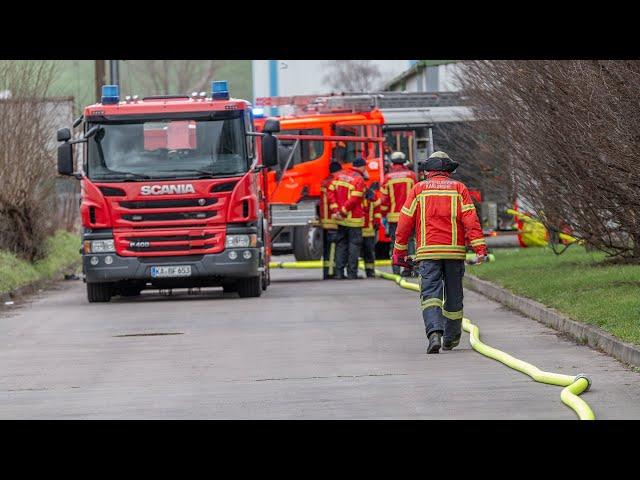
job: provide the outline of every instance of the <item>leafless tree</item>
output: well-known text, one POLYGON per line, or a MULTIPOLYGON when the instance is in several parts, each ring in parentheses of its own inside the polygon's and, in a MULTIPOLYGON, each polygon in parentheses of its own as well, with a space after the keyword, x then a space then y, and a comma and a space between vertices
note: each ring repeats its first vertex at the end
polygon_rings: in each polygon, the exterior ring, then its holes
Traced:
POLYGON ((0 89, 10 91, 12 96, 0 101, 0 197, 0 247, 17 253, 29 260, 37 259, 41 255, 45 237, 58 227, 55 222, 55 167, 54 154, 55 150, 54 131, 49 121, 51 117, 43 112, 44 100, 57 70, 53 62, 1 61, 0 66, 0 89))
POLYGON ((577 60, 573 61, 479 61, 466 63, 462 82, 464 91, 472 100, 476 114, 482 120, 476 124, 484 135, 498 144, 512 170, 512 178, 519 197, 526 200, 551 231, 567 229, 593 247, 629 262, 640 262, 640 106, 636 98, 640 87, 640 61, 617 61, 577 60))
MULTIPOLYGON (((221 65, 221 61, 213 60, 126 60, 127 65, 135 79, 142 88, 146 95, 188 94, 194 91, 208 91, 210 82, 221 65)), ((129 80, 126 76, 122 76, 123 84, 126 89, 131 90, 133 85, 127 85, 129 80)))
POLYGON ((379 67, 370 60, 332 60, 326 62, 327 72, 323 78, 323 82, 334 90, 341 91, 355 92, 375 90, 378 87, 382 77, 382 73, 379 67))

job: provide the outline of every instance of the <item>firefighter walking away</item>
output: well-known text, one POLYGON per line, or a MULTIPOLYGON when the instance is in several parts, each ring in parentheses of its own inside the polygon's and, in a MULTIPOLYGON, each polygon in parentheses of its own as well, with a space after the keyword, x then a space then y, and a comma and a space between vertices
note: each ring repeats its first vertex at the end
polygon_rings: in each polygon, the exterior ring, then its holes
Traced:
POLYGON ((418 271, 421 277, 421 290, 420 301, 428 343, 427 353, 439 353, 440 348, 450 350, 460 343, 463 312, 463 292, 462 281, 465 270, 466 244, 470 244, 477 256, 477 264, 486 261, 487 247, 477 215, 467 187, 462 183, 449 177, 460 164, 451 160, 445 152, 435 151, 424 164, 426 179, 412 187, 400 212, 393 253, 393 265, 411 268, 413 263, 408 256, 408 242, 415 231, 416 251, 415 260, 418 264, 418 271))

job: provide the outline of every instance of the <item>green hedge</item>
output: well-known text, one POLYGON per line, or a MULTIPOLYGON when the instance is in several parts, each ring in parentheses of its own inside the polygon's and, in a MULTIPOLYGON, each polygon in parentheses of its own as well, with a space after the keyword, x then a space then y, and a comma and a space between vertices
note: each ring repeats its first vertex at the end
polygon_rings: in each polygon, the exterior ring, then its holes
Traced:
POLYGON ((32 264, 17 257, 13 254, 5 251, 0 251, 0 293, 6 293, 34 281, 52 278, 54 274, 64 267, 79 263, 80 259, 79 251, 80 245, 80 240, 78 236, 65 231, 58 231, 55 235, 47 239, 45 248, 47 253, 44 258, 32 264))

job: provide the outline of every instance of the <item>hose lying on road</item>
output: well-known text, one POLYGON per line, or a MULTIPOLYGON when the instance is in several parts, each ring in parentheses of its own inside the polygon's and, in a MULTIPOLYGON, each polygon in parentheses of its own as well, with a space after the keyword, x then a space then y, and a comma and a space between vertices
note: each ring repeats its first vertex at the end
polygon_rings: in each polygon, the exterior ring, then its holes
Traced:
MULTIPOLYGON (((467 318, 463 318, 462 323, 463 329, 470 334, 470 343, 473 349, 483 355, 498 361, 509 367, 527 375, 537 382, 565 387, 561 392, 561 401, 574 410, 581 420, 594 420, 595 416, 588 404, 578 396, 589 388, 591 384, 590 380, 582 374, 575 376, 545 372, 533 365, 518 359, 502 351, 485 344, 481 341, 478 327, 467 318)), ((406 280, 399 275, 375 269, 377 277, 393 281, 402 288, 419 292, 420 288, 418 284, 406 280)), ((270 262, 270 268, 322 268, 322 261, 306 261, 304 262, 270 262)), ((390 266, 390 260, 377 260, 376 266, 390 266)), ((467 254, 467 260, 472 262, 475 258, 475 254, 467 254)), ((495 260, 490 257, 490 261, 495 260)))
MULTIPOLYGON (((281 262, 270 262, 269 265, 270 268, 277 268, 300 269, 314 269, 323 267, 321 260, 312 260, 310 261, 303 261, 281 262)), ((378 266, 391 266, 391 260, 376 260, 375 265, 378 266)), ((364 268, 364 264, 361 260, 358 267, 364 268)))
MULTIPOLYGON (((485 344, 481 341, 478 327, 467 318, 463 318, 462 323, 463 329, 470 334, 470 341, 472 348, 483 355, 498 361, 511 368, 530 376, 536 382, 566 387, 561 392, 561 401, 574 410, 581 420, 594 420, 595 416, 588 404, 578 396, 590 387, 590 380, 582 374, 575 376, 545 372, 533 365, 518 359, 502 351, 485 344)), ((377 276, 388 280, 392 280, 402 288, 419 292, 420 288, 418 284, 405 280, 401 276, 386 272, 376 270, 377 276)))
MULTIPOLYGON (((312 260, 310 261, 302 261, 280 262, 270 262, 269 265, 270 268, 305 269, 309 269, 322 268, 322 260, 312 260)), ((385 260, 376 260, 374 264, 378 267, 383 266, 391 266, 391 260, 387 259, 385 260)), ((475 260, 475 254, 469 253, 466 260, 470 262, 475 260)), ((494 261, 494 257, 493 254, 489 254, 489 261, 494 261)), ((364 264, 362 260, 358 263, 360 268, 364 268, 364 264)))

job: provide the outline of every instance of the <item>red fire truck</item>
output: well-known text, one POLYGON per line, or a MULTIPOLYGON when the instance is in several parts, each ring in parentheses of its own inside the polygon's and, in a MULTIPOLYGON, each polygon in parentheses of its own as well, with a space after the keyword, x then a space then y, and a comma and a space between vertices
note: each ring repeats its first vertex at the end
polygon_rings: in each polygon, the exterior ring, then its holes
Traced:
POLYGON ((207 286, 222 286, 225 291, 236 291, 242 297, 259 297, 270 281, 268 265, 271 251, 267 180, 267 167, 277 164, 277 140, 272 134, 280 129, 276 120, 263 124, 261 142, 256 142, 251 105, 247 101, 230 98, 226 80, 212 83, 212 93, 195 93, 190 96, 153 96, 140 99, 136 96, 119 99, 118 86, 104 86, 101 102, 87 107, 72 128, 83 126, 82 137, 73 141, 70 128, 58 129, 58 172, 63 175, 73 175, 81 181, 82 199, 81 203, 83 272, 89 302, 108 302, 114 295, 135 296, 145 289, 197 288, 207 286), (73 152, 74 144, 83 144, 82 169, 76 170, 73 152))

